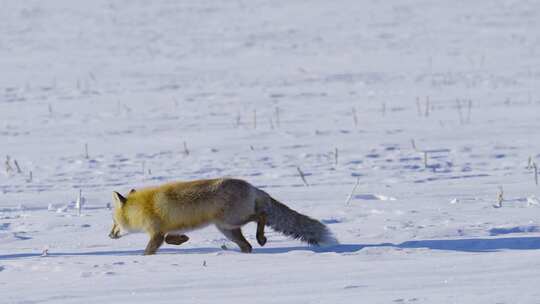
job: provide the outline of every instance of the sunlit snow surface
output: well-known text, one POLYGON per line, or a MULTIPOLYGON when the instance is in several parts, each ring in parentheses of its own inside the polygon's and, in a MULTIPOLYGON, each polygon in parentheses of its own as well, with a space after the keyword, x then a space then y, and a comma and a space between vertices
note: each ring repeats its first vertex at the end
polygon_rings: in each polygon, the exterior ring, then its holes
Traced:
POLYGON ((538 303, 540 278, 540 192, 534 178, 534 163, 540 163, 540 7, 535 1, 257 1, 28 1, 4 0, 0 13, 0 303, 521 303, 538 303), (116 240, 109 239, 111 193, 176 180, 231 176, 246 179, 296 210, 322 220, 342 243, 334 247, 312 248, 268 230, 268 244, 262 248, 255 242, 255 225, 246 226, 243 233, 254 246, 254 254, 243 254, 213 227, 189 233, 190 241, 180 246, 166 245, 154 256, 141 256, 148 237, 139 233, 116 240), (81 216, 74 207, 80 190, 85 201, 81 216))

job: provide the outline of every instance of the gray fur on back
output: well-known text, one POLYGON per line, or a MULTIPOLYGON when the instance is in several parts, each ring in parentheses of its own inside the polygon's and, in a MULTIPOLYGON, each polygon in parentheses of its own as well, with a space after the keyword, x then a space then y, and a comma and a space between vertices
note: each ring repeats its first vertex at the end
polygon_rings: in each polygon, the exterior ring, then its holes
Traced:
POLYGON ((260 211, 266 212, 267 218, 267 225, 287 236, 306 242, 312 245, 320 245, 337 243, 336 239, 325 225, 320 222, 305 215, 299 213, 291 209, 285 205, 270 197, 268 194, 264 193, 267 197, 258 204, 260 211))

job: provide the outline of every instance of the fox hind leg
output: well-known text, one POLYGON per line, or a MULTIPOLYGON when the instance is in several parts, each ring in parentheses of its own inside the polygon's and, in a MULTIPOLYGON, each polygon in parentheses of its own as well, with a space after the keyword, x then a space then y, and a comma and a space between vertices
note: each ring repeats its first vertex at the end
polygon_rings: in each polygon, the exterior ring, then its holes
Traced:
POLYGON ((249 253, 252 251, 252 247, 243 235, 240 228, 232 229, 225 229, 221 227, 217 227, 227 238, 235 243, 240 247, 241 251, 245 253, 249 253))
POLYGON ((266 244, 267 240, 267 239, 264 235, 264 228, 266 224, 266 214, 263 212, 258 215, 257 222, 257 230, 256 234, 257 242, 258 242, 260 246, 264 246, 266 244))
POLYGON ((180 245, 188 241, 189 239, 189 237, 185 235, 181 234, 167 234, 165 237, 165 241, 167 244, 176 245, 180 245))
POLYGON ((164 241, 164 235, 160 233, 158 233, 151 236, 150 240, 147 245, 144 252, 144 255, 151 255, 155 254, 164 241))

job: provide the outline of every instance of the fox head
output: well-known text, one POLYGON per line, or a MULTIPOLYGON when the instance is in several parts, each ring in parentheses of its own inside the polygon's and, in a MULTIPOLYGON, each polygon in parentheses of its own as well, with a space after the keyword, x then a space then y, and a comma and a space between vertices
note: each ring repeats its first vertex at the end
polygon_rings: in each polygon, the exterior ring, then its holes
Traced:
MULTIPOLYGON (((113 225, 111 230, 108 236, 113 239, 117 239, 126 234, 128 230, 126 226, 127 223, 124 210, 125 206, 129 199, 117 192, 113 192, 113 201, 114 205, 113 218, 113 225)), ((136 191, 132 189, 130 195, 136 191)))

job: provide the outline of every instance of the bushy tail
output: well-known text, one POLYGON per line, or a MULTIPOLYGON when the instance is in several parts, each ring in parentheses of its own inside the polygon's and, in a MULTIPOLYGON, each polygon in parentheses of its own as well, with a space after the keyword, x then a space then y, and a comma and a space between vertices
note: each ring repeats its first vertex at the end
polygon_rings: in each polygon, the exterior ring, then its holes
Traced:
POLYGON ((267 217, 267 225, 287 236, 306 242, 311 245, 330 245, 335 244, 338 242, 327 227, 319 221, 297 212, 291 209, 285 205, 270 197, 268 194, 264 193, 266 197, 258 204, 259 210, 265 212, 267 217))

